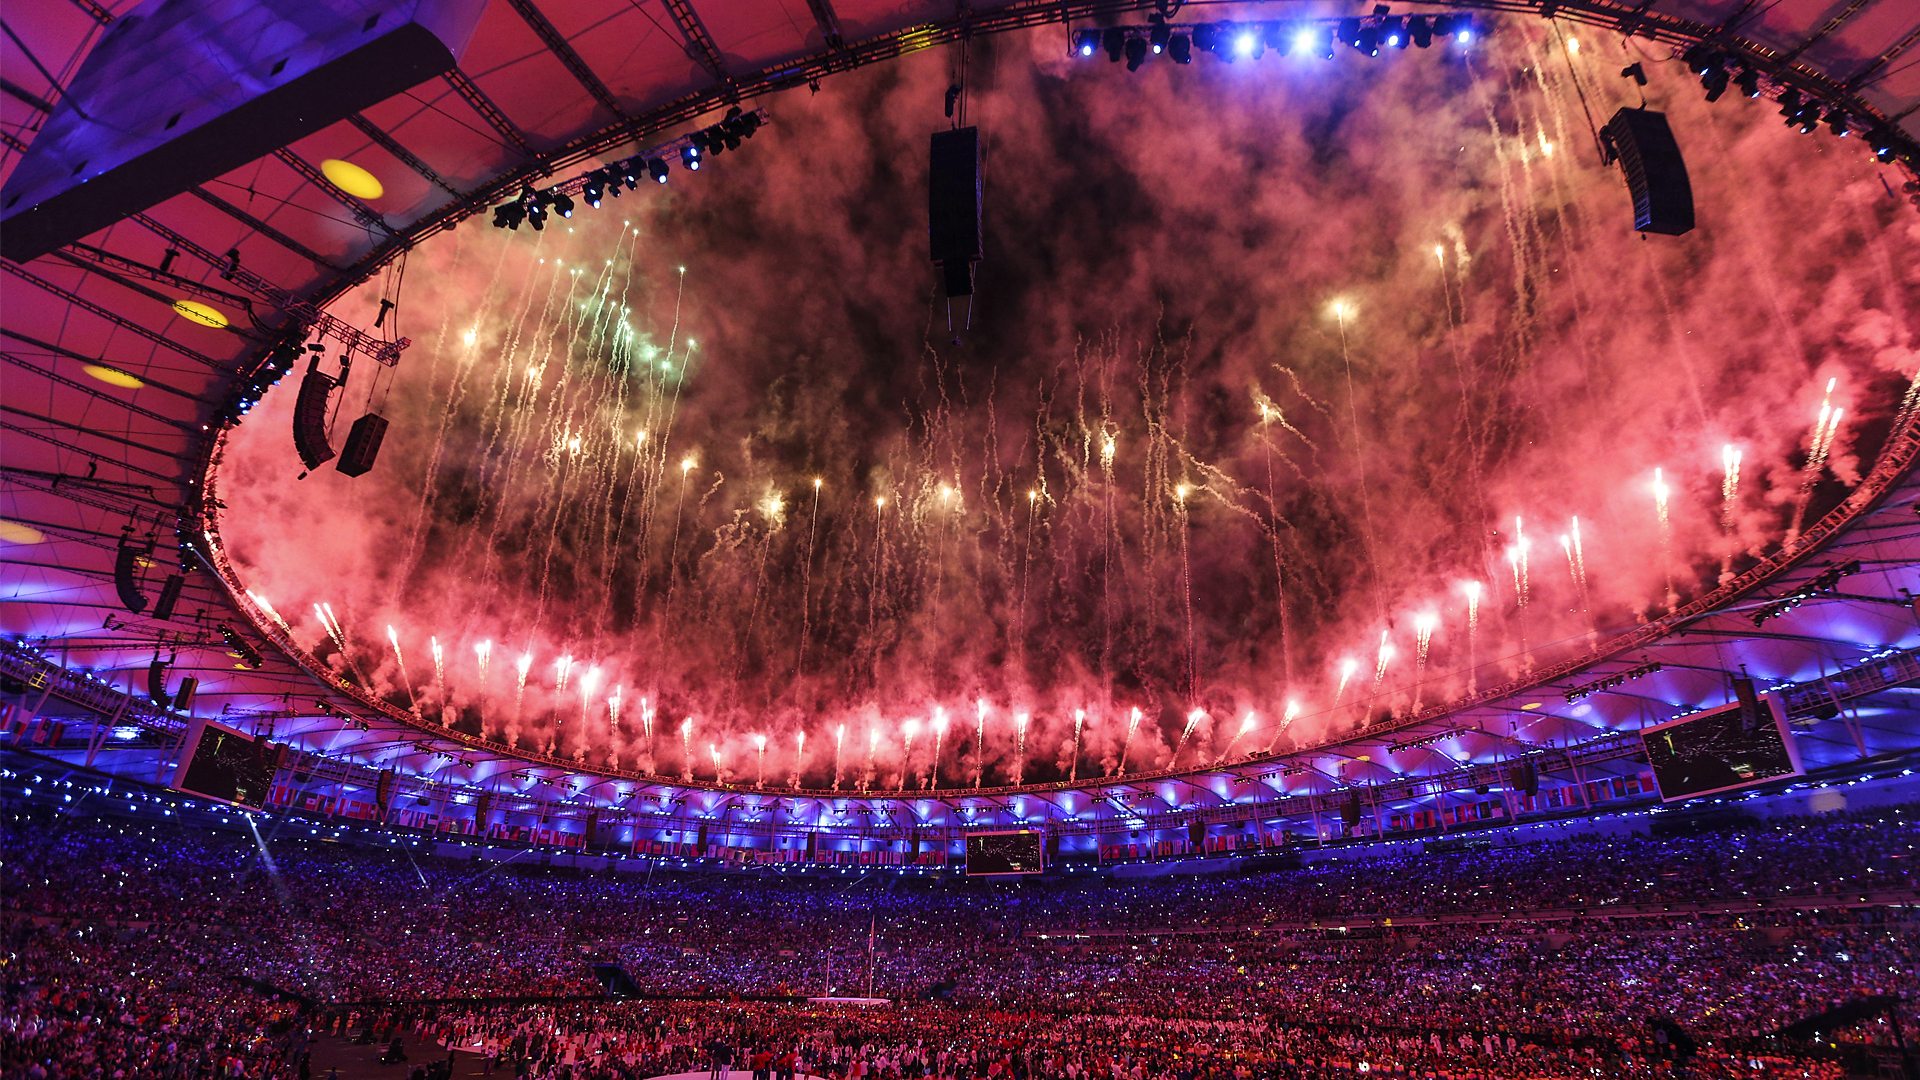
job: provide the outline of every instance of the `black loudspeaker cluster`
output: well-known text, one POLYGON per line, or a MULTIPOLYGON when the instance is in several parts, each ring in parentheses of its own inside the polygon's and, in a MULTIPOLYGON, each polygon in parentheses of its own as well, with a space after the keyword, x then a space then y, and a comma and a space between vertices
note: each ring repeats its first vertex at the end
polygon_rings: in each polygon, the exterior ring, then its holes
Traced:
POLYGON ((1693 230, 1695 223, 1694 206, 1689 178, 1678 146, 1663 113, 1628 107, 1618 110, 1605 126, 1604 141, 1623 169, 1633 201, 1636 231, 1666 235, 1681 235, 1693 230))
POLYGON ((114 576, 116 591, 123 605, 130 611, 137 614, 146 610, 149 600, 139 589, 141 571, 148 565, 153 549, 151 541, 143 546, 135 546, 129 538, 123 536, 116 553, 114 576))
POLYGON ((387 426, 386 418, 374 413, 368 413, 359 418, 352 426, 336 467, 342 473, 348 476, 360 476, 371 469, 382 443, 387 426))
POLYGON ((973 267, 982 257, 982 204, 979 141, 977 127, 964 127, 935 133, 931 138, 929 180, 929 258, 940 268, 945 293, 949 298, 973 294, 973 267))

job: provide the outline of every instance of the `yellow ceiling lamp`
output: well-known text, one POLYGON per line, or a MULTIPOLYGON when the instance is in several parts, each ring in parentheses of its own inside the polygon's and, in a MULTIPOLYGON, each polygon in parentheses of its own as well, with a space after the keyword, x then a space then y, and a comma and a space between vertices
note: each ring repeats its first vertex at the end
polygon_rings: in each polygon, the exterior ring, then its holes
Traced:
POLYGON ((329 182, 349 195, 364 200, 379 199, 384 193, 384 187, 378 178, 367 170, 351 162, 339 159, 324 159, 321 163, 321 171, 329 182))
POLYGON ((191 300, 180 299, 172 302, 172 308, 175 313, 188 320, 203 326, 216 329, 223 329, 229 327, 229 320, 221 311, 207 304, 191 300))
POLYGON ((41 543, 45 538, 42 532, 23 523, 0 519, 0 543, 12 545, 29 545, 41 543))
POLYGON ((86 374, 104 383, 126 389, 137 389, 144 386, 143 381, 136 376, 118 369, 98 364, 87 364, 82 366, 86 374))

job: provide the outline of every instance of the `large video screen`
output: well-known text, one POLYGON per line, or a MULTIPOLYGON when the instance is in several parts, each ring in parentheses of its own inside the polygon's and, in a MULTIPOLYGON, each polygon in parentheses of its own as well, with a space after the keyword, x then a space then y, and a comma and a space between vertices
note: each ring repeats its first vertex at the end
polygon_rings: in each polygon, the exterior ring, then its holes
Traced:
POLYGON ((185 793, 253 809, 263 809, 279 763, 280 747, 249 737, 234 729, 210 721, 198 720, 188 734, 188 753, 177 770, 171 787, 185 793))
POLYGON ((1777 698, 1762 695, 1751 704, 1739 702, 1641 730, 1641 738, 1663 801, 1668 802, 1735 790, 1802 773, 1802 766, 1777 698))
POLYGON ((1043 872, 1043 836, 1038 831, 1017 831, 973 834, 967 837, 965 871, 969 875, 1003 875, 1036 874, 1043 872))

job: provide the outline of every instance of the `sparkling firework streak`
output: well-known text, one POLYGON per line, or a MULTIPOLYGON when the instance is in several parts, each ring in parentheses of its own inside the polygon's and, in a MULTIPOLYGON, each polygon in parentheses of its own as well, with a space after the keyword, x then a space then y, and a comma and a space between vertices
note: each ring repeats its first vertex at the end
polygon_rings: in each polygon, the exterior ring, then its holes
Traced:
POLYGON ((789 786, 794 789, 798 789, 800 781, 800 775, 805 766, 806 731, 801 729, 796 731, 796 750, 793 768, 789 776, 789 786))
POLYGON ((1438 614, 1430 611, 1417 614, 1413 620, 1416 648, 1416 665, 1414 683, 1414 708, 1418 710, 1424 686, 1424 672, 1428 661, 1433 633, 1437 628, 1439 621, 1438 614))
POLYGON ((570 654, 561 656, 556 663, 556 674, 555 693, 564 693, 566 689, 574 663, 574 658, 570 654))
POLYGON ((430 636, 430 648, 435 671, 435 687, 444 686, 444 658, 442 648, 438 641, 436 636, 430 636))
POLYGON ((417 700, 410 681, 395 628, 390 623, 386 628, 389 641, 396 659, 396 664, 400 673, 410 704, 410 709, 418 716, 419 710, 417 700))
POLYGON ((721 782, 723 778, 723 770, 720 752, 716 744, 710 742, 709 747, 710 758, 714 772, 714 779, 716 783, 721 782))
POLYGON ((756 749, 757 762, 756 767, 756 787, 764 787, 764 777, 765 755, 768 740, 766 734, 755 734, 753 738, 756 749))
POLYGON ((533 656, 530 651, 522 654, 516 662, 516 691, 514 712, 516 717, 521 713, 526 684, 533 661, 533 656))
POLYGON ((680 730, 683 746, 683 780, 691 781, 693 774, 691 743, 691 736, 693 728, 693 718, 689 716, 683 719, 680 730))
POLYGON ((943 708, 935 707, 932 725, 935 735, 935 741, 930 786, 932 790, 938 791, 940 779, 940 765, 944 741, 949 725, 947 714, 943 708))
POLYGON ((1131 743, 1138 729, 1143 716, 1142 710, 1137 707, 1132 707, 1129 712, 1129 718, 1118 766, 1118 775, 1125 775, 1127 758, 1131 743))
POLYGON ((249 589, 245 593, 255 605, 285 631, 291 633, 292 629, 265 597, 249 589))
POLYGON ((1199 724, 1207 715, 1204 709, 1196 707, 1187 714, 1183 728, 1170 757, 1170 765, 1177 763, 1178 756, 1199 724))
POLYGON ((1359 669, 1359 661, 1352 657, 1345 657, 1340 661, 1339 678, 1335 698, 1336 704, 1342 700, 1345 692, 1353 677, 1359 669))
POLYGON ((1476 580, 1469 580, 1460 587, 1467 597, 1468 611, 1467 670, 1469 693, 1472 693, 1477 685, 1476 651, 1480 601, 1485 587, 1476 580))
POLYGON ((1024 770, 1026 755, 1026 739, 1029 723, 1031 718, 1028 712, 1016 712, 1015 719, 1017 738, 1017 752, 1014 777, 1015 786, 1023 782, 1024 770))
POLYGON ((1289 699, 1286 703, 1281 721, 1275 730, 1273 738, 1269 741, 1265 752, 1272 753, 1275 749, 1281 736, 1287 732, 1298 718, 1301 713, 1301 707, 1297 701, 1289 699))
POLYGON ((582 700, 581 721, 584 725, 590 717, 591 706, 596 694, 602 676, 599 666, 592 666, 584 674, 580 683, 581 696, 582 700))
POLYGON ((904 790, 916 784, 918 778, 913 771, 911 757, 914 740, 918 733, 920 725, 917 719, 909 718, 903 722, 902 729, 903 742, 902 781, 900 787, 904 790))
POLYGON ((485 686, 492 649, 491 640, 483 640, 475 645, 477 679, 483 688, 485 686))
POLYGON ((1576 585, 1579 593, 1582 610, 1587 610, 1589 606, 1587 573, 1585 568, 1581 526, 1579 518, 1574 515, 1570 521, 1569 539, 1572 564, 1576 585))
POLYGON ((868 737, 866 754, 862 777, 859 785, 862 790, 869 789, 875 772, 875 761, 879 739, 879 733, 877 727, 870 725, 868 737))
POLYGON ((1518 607, 1525 608, 1530 598, 1529 554, 1530 544, 1525 535, 1523 518, 1515 516, 1515 541, 1508 551, 1509 560, 1512 563, 1518 607))
POLYGON ((647 760, 647 769, 652 770, 655 766, 654 722, 655 714, 654 707, 649 697, 643 696, 641 700, 641 714, 643 729, 643 738, 646 744, 647 760))
POLYGON ((1249 710, 1244 713, 1242 720, 1235 733, 1227 745, 1216 759, 1216 764, 1223 762, 1230 756, 1235 747, 1257 724, 1257 715, 1253 710, 1249 710))
POLYGON ((842 754, 847 726, 843 723, 837 726, 835 737, 835 745, 833 763, 833 772, 832 789, 836 791, 840 789, 842 774, 842 754))
POLYGON ((1075 708, 1074 713, 1074 721, 1069 780, 1077 780, 1077 772, 1086 713, 1083 708, 1075 708))
POLYGON ((346 649, 343 632, 331 619, 328 612, 322 604, 316 603, 313 607, 316 617, 334 644, 344 653, 346 649))
POLYGON ((974 783, 976 787, 982 786, 984 767, 984 731, 988 709, 987 701, 983 697, 976 699, 976 735, 974 783))
POLYGON ((1389 639, 1389 631, 1382 630, 1377 656, 1376 671, 1373 683, 1372 695, 1377 697, 1381 691, 1387 669, 1396 652, 1389 639))
POLYGON ((1723 482, 1722 487, 1722 529, 1732 530, 1738 494, 1742 456, 1741 449, 1730 443, 1722 447, 1723 482))
POLYGON ((1671 490, 1664 478, 1662 469, 1656 467, 1651 489, 1655 502, 1660 532, 1661 560, 1665 575, 1665 600, 1669 610, 1677 604, 1677 594, 1674 583, 1671 555, 1671 543, 1672 535, 1669 505, 1671 490))
POLYGON ((1806 469, 1809 474, 1816 474, 1823 468, 1828 457, 1834 435, 1844 411, 1832 405, 1831 397, 1837 386, 1837 376, 1828 380, 1813 431, 1806 469))
POLYGON ((619 727, 619 720, 623 689, 621 685, 616 685, 607 702, 610 730, 617 731, 619 727))

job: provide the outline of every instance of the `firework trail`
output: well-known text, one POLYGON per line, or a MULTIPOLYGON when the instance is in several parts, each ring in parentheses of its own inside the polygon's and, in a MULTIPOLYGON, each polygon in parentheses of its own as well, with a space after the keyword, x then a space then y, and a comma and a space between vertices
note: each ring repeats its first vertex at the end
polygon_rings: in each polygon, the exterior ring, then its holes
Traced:
POLYGON ((436 636, 430 636, 430 648, 434 666, 436 690, 443 688, 445 671, 443 650, 436 636))
POLYGON ((556 672, 555 693, 565 693, 575 661, 571 654, 567 654, 560 657, 555 664, 556 672))
POLYGON ((714 773, 714 779, 716 783, 723 782, 723 768, 720 753, 716 743, 709 743, 709 754, 714 773))
POLYGON ((878 663, 878 647, 875 643, 879 598, 884 585, 885 563, 884 559, 885 521, 884 514, 887 504, 886 495, 875 496, 873 565, 868 592, 868 622, 866 634, 872 654, 869 661, 869 675, 878 663))
POLYGON ((691 745, 691 736, 693 728, 693 718, 689 716, 684 718, 680 728, 683 750, 683 768, 682 777, 683 781, 691 781, 693 776, 693 760, 691 745))
POLYGON ((1026 759, 1026 738, 1031 715, 1026 712, 1016 712, 1015 717, 1017 736, 1017 752, 1014 776, 1014 784, 1018 785, 1023 782, 1024 770, 1026 759))
POLYGON ((799 637, 794 675, 796 687, 804 671, 805 657, 810 636, 811 598, 811 577, 813 568, 822 478, 815 476, 812 482, 813 493, 805 558, 803 568, 802 625, 799 637))
POLYGON ((947 714, 943 708, 935 707, 932 724, 935 736, 933 759, 930 780, 930 789, 936 792, 939 788, 941 759, 944 741, 949 725, 947 714))
POLYGON ((1569 540, 1573 571, 1583 612, 1589 609, 1588 577, 1584 560, 1584 553, 1580 520, 1577 516, 1573 516, 1570 521, 1569 540))
POLYGON ((666 572, 668 585, 660 622, 660 642, 664 647, 671 619, 677 584, 677 563, 685 496, 690 472, 697 466, 697 460, 690 454, 682 458, 680 465, 681 480, 677 490, 673 532, 666 572))
POLYGON ((1179 483, 1174 490, 1179 532, 1185 617, 1187 673, 1187 698, 1192 701, 1197 695, 1197 655, 1193 613, 1189 535, 1189 524, 1186 501, 1191 489, 1184 483, 1179 483))
POLYGON ((796 749, 793 767, 789 777, 789 786, 795 790, 799 788, 801 774, 805 766, 806 731, 802 729, 796 731, 796 749))
POLYGON ((1280 737, 1286 733, 1298 718, 1301 712, 1301 708, 1297 701, 1290 700, 1286 703, 1281 723, 1277 727, 1273 737, 1266 746, 1264 753, 1271 754, 1276 749, 1280 737))
POLYGON ((389 641, 410 703, 409 708, 417 717, 420 711, 405 664, 397 634, 394 627, 389 624, 386 628, 389 641))
POLYGON ((920 725, 918 719, 910 718, 902 723, 903 749, 900 789, 905 790, 918 785, 919 779, 912 766, 912 753, 913 743, 918 733, 920 725))
POLYGON ((1387 669, 1396 652, 1389 639, 1389 630, 1382 630, 1377 655, 1376 669, 1370 697, 1378 698, 1382 690, 1387 669))
POLYGON ((1335 699, 1336 704, 1341 703, 1345 692, 1353 677, 1359 669, 1359 662, 1349 655, 1340 661, 1340 674, 1336 690, 1335 699))
POLYGON ((622 702, 623 686, 617 684, 607 700, 610 731, 617 733, 619 728, 620 712, 622 702))
POLYGON ((649 696, 643 696, 641 700, 641 714, 646 754, 645 767, 646 771, 653 772, 657 770, 654 736, 654 728, 655 710, 649 696))
POLYGON ((1664 479, 1662 468, 1656 467, 1650 490, 1654 498, 1659 526, 1661 560, 1665 576, 1665 601, 1669 611, 1677 605, 1677 593, 1675 588, 1671 556, 1672 531, 1669 504, 1671 489, 1664 479))
POLYGON ((1130 746, 1139 727, 1143 715, 1141 709, 1137 707, 1131 707, 1129 714, 1129 718, 1118 764, 1118 774, 1124 776, 1126 771, 1126 764, 1130 746))
POLYGON ((847 726, 843 723, 836 727, 833 769, 832 790, 836 791, 840 789, 842 777, 842 754, 847 726))
POLYGON ((1440 620, 1436 612, 1422 612, 1414 617, 1415 640, 1416 646, 1415 695, 1414 708, 1418 710, 1421 693, 1424 688, 1424 673, 1429 657, 1432 638, 1440 620))
POLYGON ((1468 609, 1467 670, 1469 695, 1474 693, 1477 687, 1477 643, 1480 603, 1484 588, 1483 584, 1476 580, 1470 580, 1462 584, 1461 589, 1466 596, 1468 609))
POLYGON ((1273 463, 1273 443, 1268 427, 1270 420, 1280 416, 1279 410, 1263 399, 1257 402, 1265 476, 1265 494, 1270 516, 1267 524, 1274 567, 1283 679, 1290 684, 1292 677, 1290 629, 1286 600, 1286 584, 1283 564, 1280 531, 1281 520, 1275 494, 1273 463))
POLYGON ((284 631, 291 634, 293 629, 265 597, 249 589, 245 593, 253 603, 284 631))
POLYGON ((1207 715, 1204 709, 1195 707, 1187 714, 1183 728, 1169 759, 1169 767, 1176 765, 1180 753, 1192 735, 1198 725, 1207 715))
POLYGON ((986 700, 982 697, 976 699, 976 728, 974 784, 977 788, 983 784, 984 760, 984 732, 988 708, 986 700))
POLYGON ((756 752, 756 774, 755 787, 764 787, 765 754, 768 740, 766 734, 760 733, 753 736, 756 752))
POLYGON ((583 726, 582 737, 585 736, 584 725, 589 721, 591 709, 602 675, 599 666, 592 666, 583 675, 580 681, 581 700, 581 710, 580 719, 583 726))
POLYGON ((1016 668, 1023 665, 1026 630, 1026 617, 1033 531, 1039 493, 1037 487, 1027 491, 1028 513, 1025 526, 1025 533, 1020 564, 1020 581, 1016 625, 1011 651, 1015 659, 1016 668))
POLYGON ((1241 723, 1225 748, 1216 758, 1216 765, 1225 762, 1241 739, 1251 732, 1257 724, 1257 716, 1254 711, 1249 710, 1244 713, 1241 723))
POLYGON ((491 639, 479 642, 475 646, 477 680, 484 691, 492 649, 491 639))
POLYGON ((522 654, 516 662, 516 689, 514 711, 514 720, 517 730, 517 725, 522 712, 526 685, 533 659, 531 652, 522 654))
POLYGON ((1069 781, 1077 780, 1077 772, 1081 749, 1082 736, 1086 715, 1085 708, 1075 708, 1074 715, 1073 737, 1071 749, 1070 770, 1069 781))
POLYGON ((1722 528, 1730 532, 1733 528, 1734 517, 1737 504, 1742 456, 1741 450, 1730 442, 1722 447, 1723 482, 1722 487, 1722 528))
POLYGON ((865 761, 859 786, 860 790, 868 790, 871 786, 875 773, 875 761, 879 738, 879 733, 877 727, 870 724, 869 728, 865 761))
POLYGON ((1515 516, 1515 542, 1509 550, 1509 558, 1512 563, 1515 580, 1515 589, 1518 606, 1524 611, 1530 600, 1530 582, 1529 565, 1530 543, 1524 533, 1524 520, 1519 516, 1515 516))

